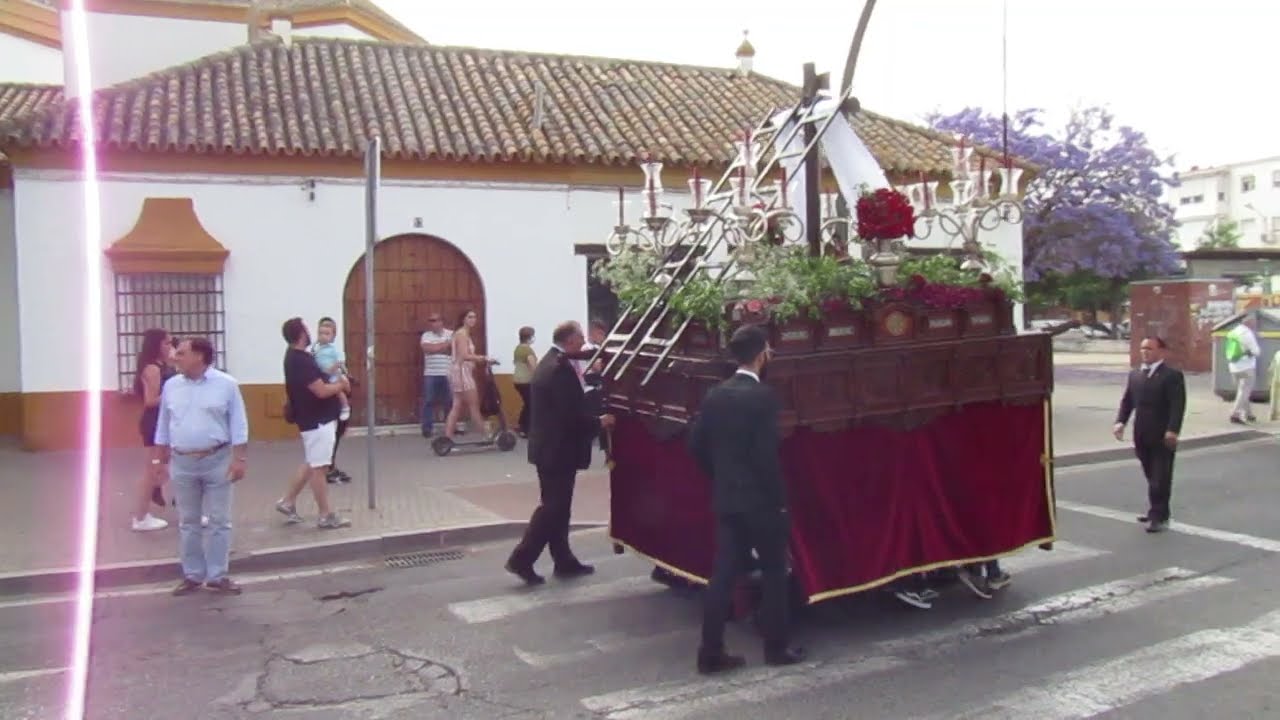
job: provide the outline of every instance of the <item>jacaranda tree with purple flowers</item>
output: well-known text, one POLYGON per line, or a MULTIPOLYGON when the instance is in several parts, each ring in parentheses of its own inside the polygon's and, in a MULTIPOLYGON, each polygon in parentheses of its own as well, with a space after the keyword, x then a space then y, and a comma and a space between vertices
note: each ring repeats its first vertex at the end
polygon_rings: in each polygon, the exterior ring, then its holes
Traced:
MULTIPOLYGON (((1030 295, 1052 302, 1083 301, 1094 310, 1118 303, 1129 280, 1175 273, 1179 268, 1177 250, 1172 241, 1175 226, 1174 209, 1160 200, 1165 187, 1177 185, 1170 158, 1161 157, 1151 149, 1144 134, 1128 126, 1117 125, 1110 111, 1094 107, 1075 111, 1061 134, 1052 134, 1045 129, 1040 109, 1021 110, 1009 118, 1008 136, 1009 152, 1042 168, 1026 187, 1024 230, 1024 275, 1030 295), (1071 292, 1077 284, 1103 292, 1071 292)), ((1001 117, 973 107, 950 115, 933 115, 928 122, 938 130, 967 136, 971 142, 995 149, 1002 148, 1003 126, 1001 117)))

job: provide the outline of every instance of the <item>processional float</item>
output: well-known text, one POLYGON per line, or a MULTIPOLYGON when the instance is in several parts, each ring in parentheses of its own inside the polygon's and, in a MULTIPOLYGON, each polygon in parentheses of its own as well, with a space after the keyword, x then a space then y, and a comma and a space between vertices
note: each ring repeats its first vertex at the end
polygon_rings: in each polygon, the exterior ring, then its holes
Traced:
POLYGON ((1052 351, 1048 335, 1016 333, 1011 302, 982 271, 991 257, 981 242, 982 233, 1023 218, 1018 193, 1021 169, 1009 158, 960 142, 953 148, 948 197, 939 198, 939 182, 921 174, 917 182, 895 191, 851 126, 859 105, 850 93, 825 94, 824 79, 807 64, 802 97, 792 108, 769 112, 735 141, 735 158, 716 182, 695 173, 688 183, 692 205, 678 214, 664 197, 660 163, 645 160, 639 225, 627 224, 619 190, 619 220, 605 244, 615 262, 639 256, 651 265, 647 300, 626 305, 600 349, 605 405, 619 420, 610 437, 611 540, 653 561, 666 575, 703 583, 709 578, 714 548, 709 484, 684 448, 684 430, 707 390, 733 372, 722 345, 734 326, 750 321, 766 326, 775 354, 764 380, 779 394, 785 438, 781 452, 792 521, 791 556, 795 586, 809 603, 853 593, 917 572, 999 557, 1036 544, 1049 550, 1055 534, 1051 429, 1052 351), (816 267, 839 267, 857 282, 856 267, 868 274, 861 292, 830 292, 801 313, 772 314, 770 298, 753 296, 752 283, 768 271, 761 258, 779 257, 793 247, 816 267), (907 243, 936 231, 956 242, 977 282, 964 288, 928 283, 918 276, 900 277, 907 243), (679 312, 684 293, 693 288, 725 301, 722 316, 679 312), (837 216, 833 194, 821 191, 827 173, 858 216, 837 216))

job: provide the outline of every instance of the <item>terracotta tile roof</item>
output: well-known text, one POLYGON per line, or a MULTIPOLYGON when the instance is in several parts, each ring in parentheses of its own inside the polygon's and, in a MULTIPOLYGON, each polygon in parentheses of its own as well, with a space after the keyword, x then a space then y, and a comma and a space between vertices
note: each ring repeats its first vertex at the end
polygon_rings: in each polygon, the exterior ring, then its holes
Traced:
MULTIPOLYGON (((799 97, 799 88, 759 75, 739 76, 735 71, 660 63, 464 48, 306 38, 287 47, 275 40, 248 45, 97 92, 95 104, 100 142, 110 148, 129 151, 289 155, 354 156, 361 154, 370 128, 381 135, 388 156, 415 160, 508 161, 559 163, 632 164, 645 151, 670 164, 722 164, 730 158, 730 139, 735 130, 754 125, 769 109, 788 106, 799 97), (535 128, 532 120, 539 87, 543 88, 542 124, 535 128)), ((855 119, 857 131, 886 170, 944 172, 950 168, 949 140, 940 134, 863 111, 855 119)), ((55 102, 32 114, 0 125, 0 149, 67 146, 78 135, 75 105, 55 102)))
POLYGON ((46 85, 0 82, 0 123, 36 112, 62 100, 62 87, 57 85, 46 85))

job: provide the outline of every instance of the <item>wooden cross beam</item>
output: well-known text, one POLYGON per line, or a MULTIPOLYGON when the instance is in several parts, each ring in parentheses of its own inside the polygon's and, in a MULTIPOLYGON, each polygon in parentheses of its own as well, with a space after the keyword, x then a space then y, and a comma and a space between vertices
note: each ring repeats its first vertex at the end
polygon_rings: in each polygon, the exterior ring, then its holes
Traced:
MULTIPOLYGON (((811 122, 803 125, 803 142, 810 148, 804 159, 805 196, 804 223, 810 257, 818 257, 821 253, 821 235, 819 146, 814 141, 817 131, 816 125, 811 122)), ((817 74, 814 63, 806 63, 803 67, 802 97, 801 102, 807 106, 816 102, 819 92, 829 88, 829 74, 817 74)))

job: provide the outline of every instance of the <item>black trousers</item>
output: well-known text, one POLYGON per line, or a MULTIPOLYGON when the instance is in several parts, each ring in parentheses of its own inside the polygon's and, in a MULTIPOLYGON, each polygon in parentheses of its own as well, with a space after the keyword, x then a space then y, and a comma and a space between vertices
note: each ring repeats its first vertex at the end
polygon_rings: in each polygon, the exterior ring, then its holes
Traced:
POLYGON ((717 520, 714 567, 705 598, 700 655, 715 655, 724 651, 724 629, 731 611, 734 584, 745 571, 752 549, 757 554, 762 578, 762 599, 760 622, 766 653, 782 651, 788 646, 787 596, 788 592, 787 555, 789 544, 789 516, 780 510, 770 510, 719 516, 717 520))
POLYGON ((515 567, 526 568, 532 566, 539 558, 544 548, 549 549, 555 567, 569 569, 580 563, 569 548, 568 538, 572 501, 577 472, 576 468, 565 469, 536 467, 540 491, 540 503, 532 515, 523 538, 512 553, 510 560, 515 567))
POLYGON ((517 429, 522 433, 528 434, 531 399, 530 384, 524 383, 522 384, 515 384, 514 386, 522 401, 522 407, 517 420, 517 429))
POLYGON ((336 467, 336 457, 340 441, 344 435, 350 421, 338 420, 337 423, 334 448, 331 458, 331 467, 336 467))
POLYGON ((1175 451, 1162 443, 1151 443, 1135 444, 1135 452, 1140 462, 1148 484, 1149 508, 1149 519, 1155 521, 1168 521, 1171 517, 1170 504, 1175 451))

